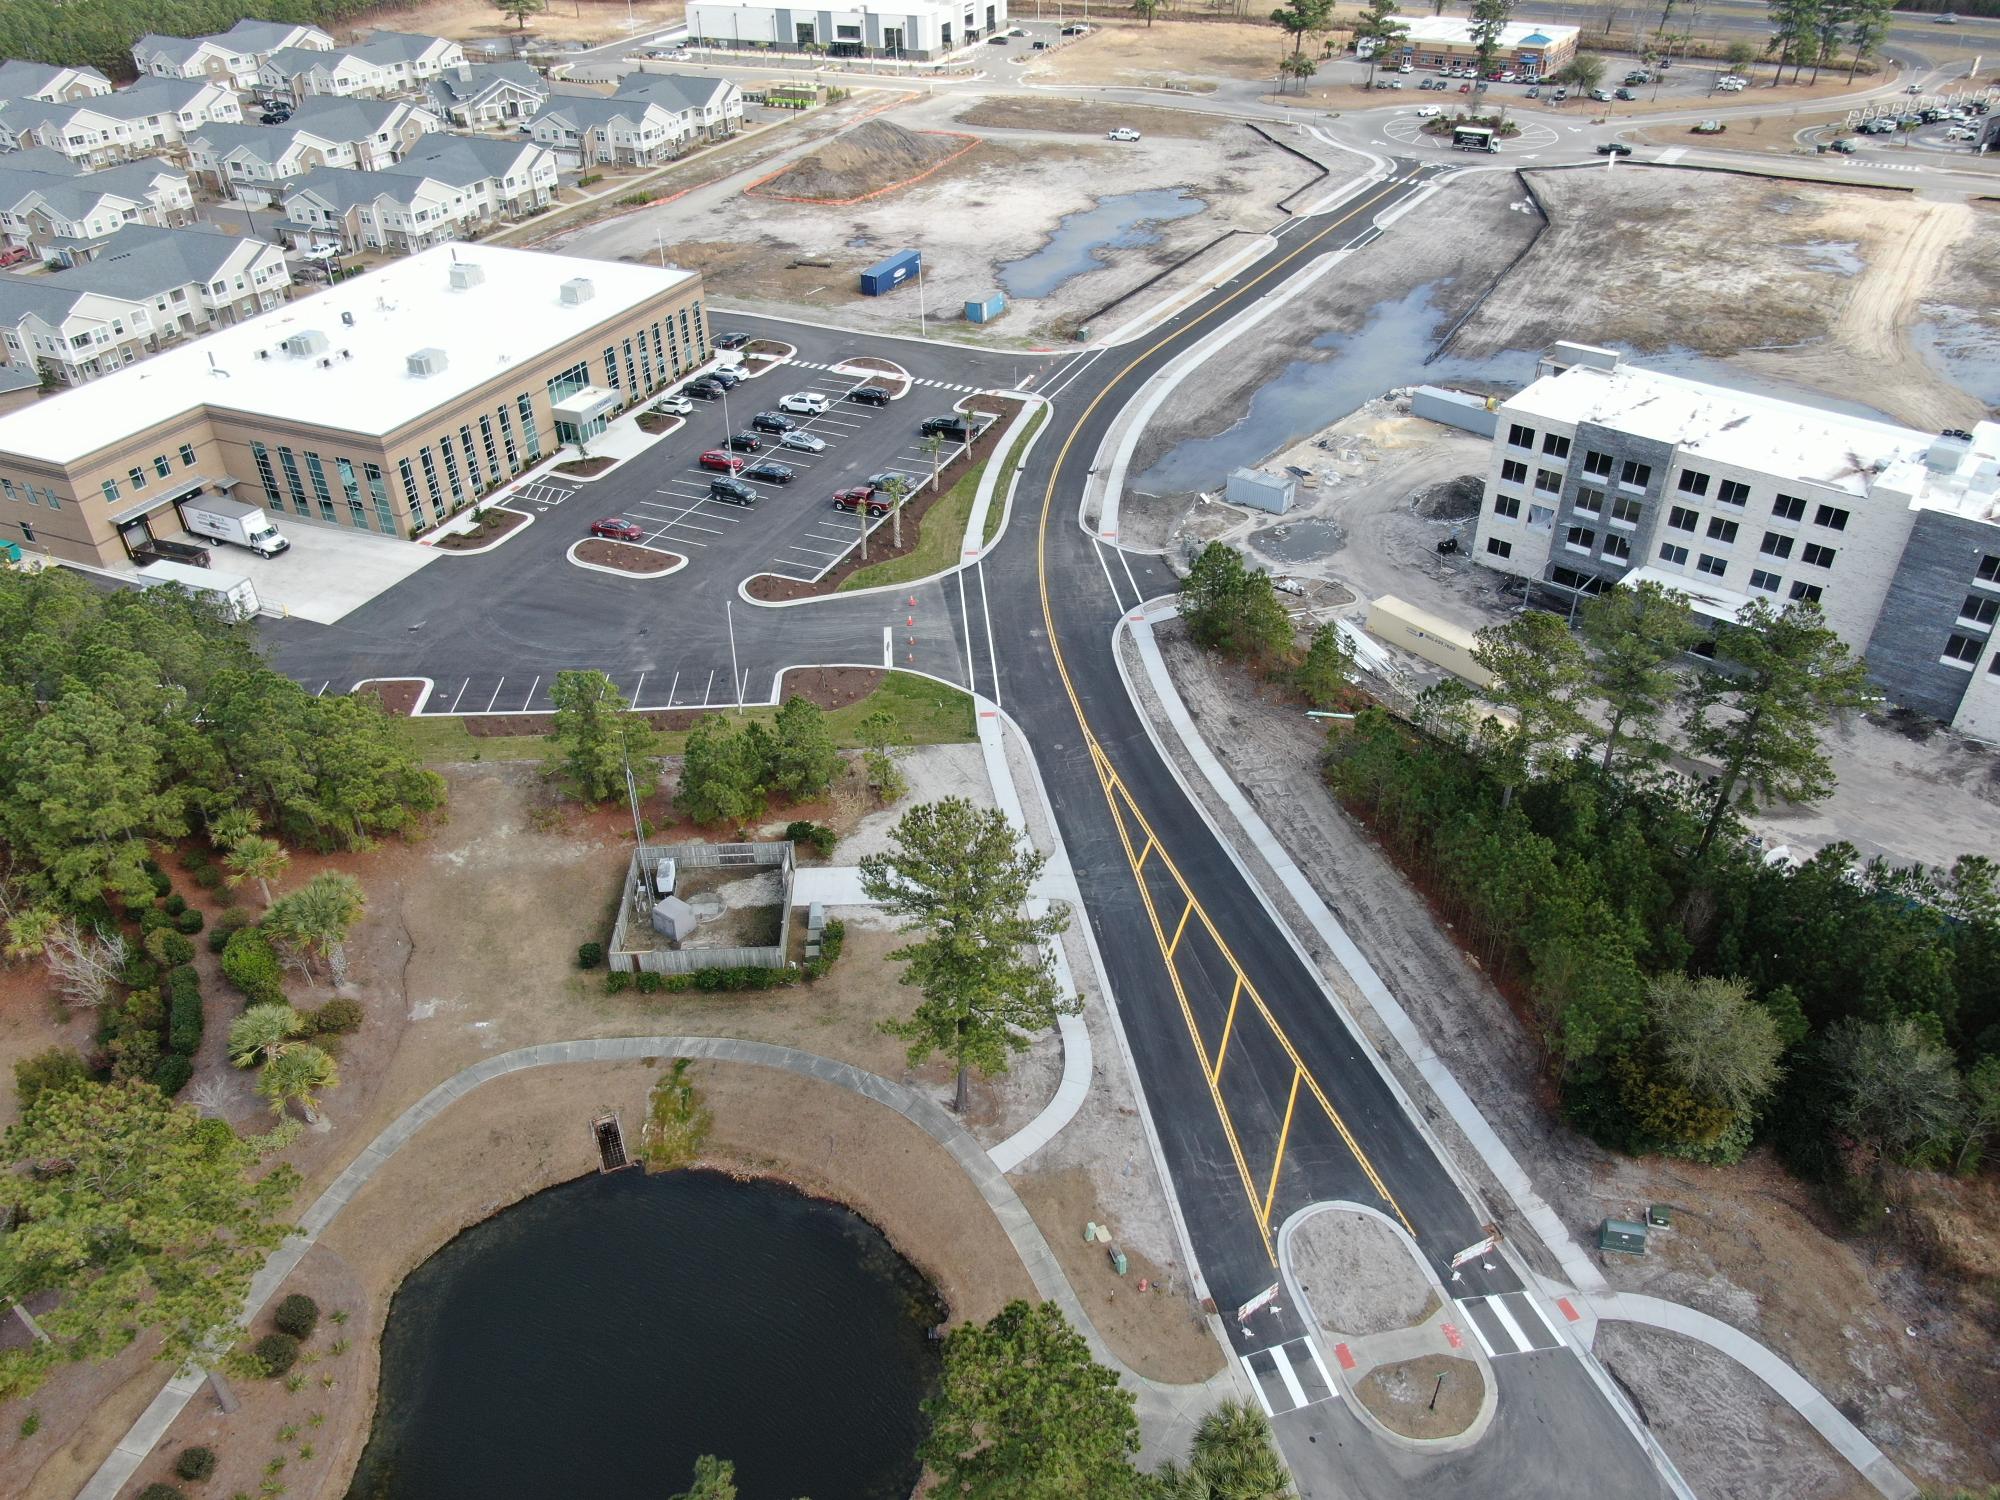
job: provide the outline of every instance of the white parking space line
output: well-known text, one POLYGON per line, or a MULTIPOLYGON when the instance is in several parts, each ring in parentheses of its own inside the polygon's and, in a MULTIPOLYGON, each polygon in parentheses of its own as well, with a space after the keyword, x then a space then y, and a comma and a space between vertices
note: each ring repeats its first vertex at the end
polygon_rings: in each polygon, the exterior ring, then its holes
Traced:
POLYGON ((323 682, 318 690, 314 695, 316 697, 323 697, 330 686, 330 680, 323 682))
POLYGON ((711 669, 703 694, 702 706, 706 707, 709 702, 709 697, 712 690, 714 671, 711 669))
POLYGON ((540 677, 538 673, 533 680, 527 694, 524 698, 522 711, 526 712, 533 699, 536 690, 539 684, 540 677))
POLYGON ((469 677, 461 686, 458 693, 454 698, 452 706, 448 712, 453 714, 457 713, 459 701, 470 684, 469 677))
POLYGON ((630 702, 633 708, 638 709, 646 675, 642 670, 635 685, 630 702))
POLYGON ((782 550, 788 551, 810 553, 818 556, 839 557, 845 549, 832 550, 808 547, 797 543, 787 543, 782 550))
POLYGON ((498 696, 501 688, 504 684, 505 679, 503 675, 497 683, 489 700, 487 712, 492 712, 497 702, 498 696))
POLYGON ((677 691, 679 671, 676 669, 670 688, 669 697, 667 701, 668 706, 672 706, 675 701, 677 691))

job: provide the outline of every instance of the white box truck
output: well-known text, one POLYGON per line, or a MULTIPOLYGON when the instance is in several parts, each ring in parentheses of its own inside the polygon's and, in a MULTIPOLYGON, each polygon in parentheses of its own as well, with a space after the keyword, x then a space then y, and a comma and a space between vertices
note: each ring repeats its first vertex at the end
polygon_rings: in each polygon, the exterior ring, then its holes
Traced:
POLYGON ((288 550, 289 542, 272 524, 261 507, 219 496, 181 502, 180 510, 188 532, 223 542, 248 548, 267 558, 288 550))
POLYGON ((158 561, 139 568, 137 576, 140 586, 147 589, 169 585, 180 585, 194 594, 217 598, 231 618, 239 621, 249 619, 259 611, 259 601, 253 586, 247 578, 171 561, 158 561))

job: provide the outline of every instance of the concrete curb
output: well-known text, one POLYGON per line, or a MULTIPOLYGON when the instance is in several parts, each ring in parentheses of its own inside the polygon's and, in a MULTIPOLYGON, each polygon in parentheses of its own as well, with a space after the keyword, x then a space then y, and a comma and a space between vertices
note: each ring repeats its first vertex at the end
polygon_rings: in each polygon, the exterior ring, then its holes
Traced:
POLYGON ((642 574, 581 560, 575 555, 578 548, 591 540, 608 540, 604 538, 585 537, 575 541, 565 553, 565 560, 579 569, 640 581, 648 581, 669 577, 688 566, 688 559, 683 555, 640 543, 622 542, 617 544, 675 559, 672 565, 660 571, 642 574))
MULTIPOLYGON (((1027 426, 1035 421, 1037 413, 1052 410, 1052 403, 1045 397, 1027 392, 1010 391, 995 393, 1025 403, 997 445, 981 478, 961 541, 961 567, 984 556, 990 549, 984 542, 985 523, 992 505, 1000 471, 1027 426)), ((1045 421, 1021 453, 1009 482, 1009 493, 1000 503, 1008 505, 1034 444, 1046 426, 1045 421)), ((992 545, 996 547, 1004 536, 1007 517, 1003 514, 1002 525, 992 545)), ((970 402, 986 392, 977 392, 961 400, 970 402)))
POLYGON ((466 557, 483 555, 499 548, 534 524, 538 517, 527 512, 518 510, 499 502, 481 502, 465 508, 460 517, 454 517, 442 527, 434 529, 416 543, 447 557, 466 557), (475 510, 496 510, 524 517, 522 523, 511 528, 499 537, 479 547, 457 548, 443 548, 435 545, 441 537, 466 534, 469 529, 471 512, 475 510))

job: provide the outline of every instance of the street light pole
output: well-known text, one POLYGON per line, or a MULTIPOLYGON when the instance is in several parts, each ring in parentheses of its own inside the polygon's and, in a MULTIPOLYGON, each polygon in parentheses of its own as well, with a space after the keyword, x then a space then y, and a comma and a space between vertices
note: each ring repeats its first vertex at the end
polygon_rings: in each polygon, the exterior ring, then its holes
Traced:
POLYGON ((927 338, 927 315, 923 279, 923 262, 919 251, 917 275, 920 309, 920 337, 927 338))
POLYGON ((736 643, 733 628, 733 601, 725 599, 726 620, 728 627, 732 664, 732 681, 735 691, 739 716, 743 711, 743 685, 738 663, 736 643))

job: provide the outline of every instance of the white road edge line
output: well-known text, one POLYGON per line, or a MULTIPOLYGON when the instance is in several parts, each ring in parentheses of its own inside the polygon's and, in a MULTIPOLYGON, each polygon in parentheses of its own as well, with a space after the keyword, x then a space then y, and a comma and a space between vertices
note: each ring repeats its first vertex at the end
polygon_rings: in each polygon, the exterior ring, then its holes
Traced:
POLYGON ((893 641, 892 626, 883 626, 883 668, 888 669, 893 667, 893 641))
POLYGON ((1541 1324, 1548 1331, 1556 1346, 1561 1346, 1566 1342, 1560 1332, 1540 1305, 1540 1299, 1530 1290, 1524 1290, 1519 1295, 1541 1324))
POLYGON ((1303 1339, 1313 1363, 1329 1393, 1329 1399, 1338 1399, 1341 1394, 1340 1388, 1332 1378, 1323 1361, 1313 1339, 1308 1335, 1303 1339))

